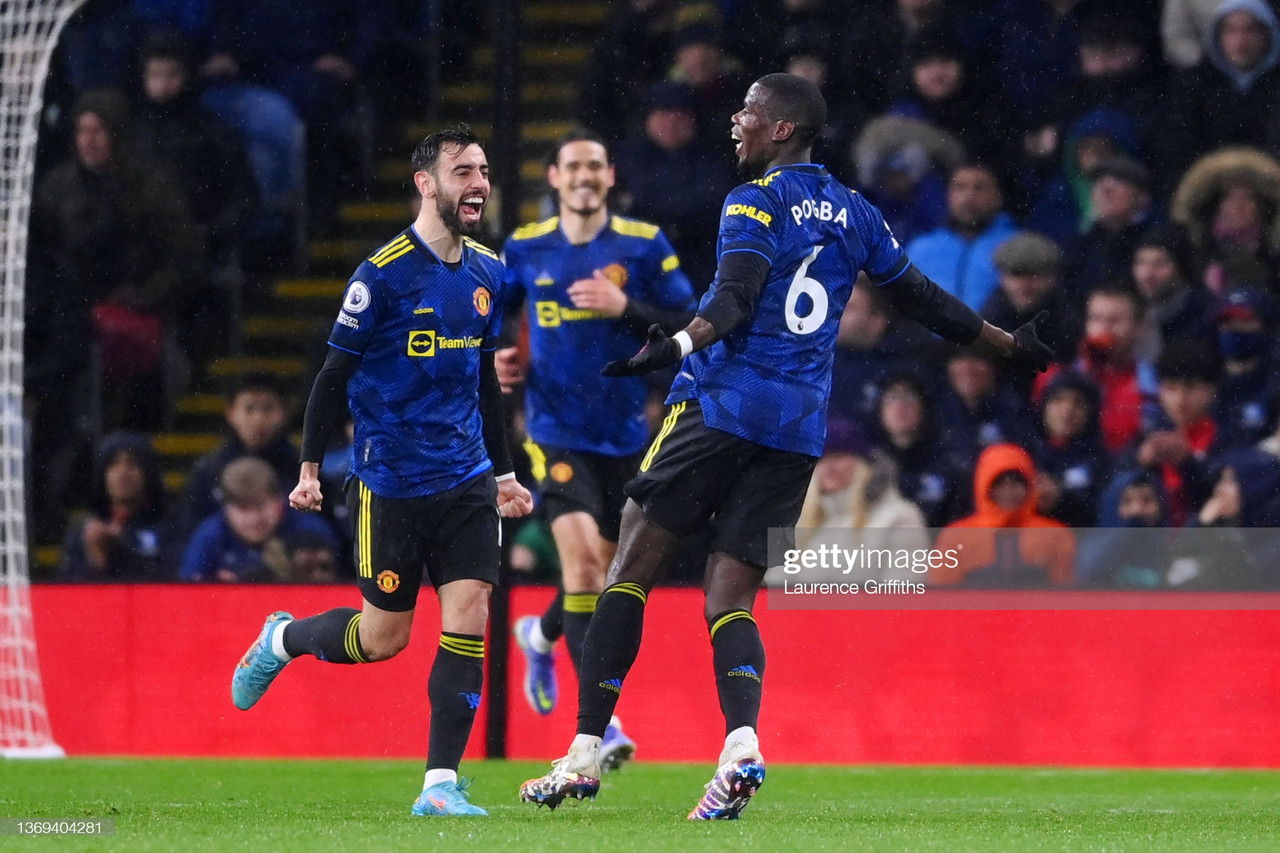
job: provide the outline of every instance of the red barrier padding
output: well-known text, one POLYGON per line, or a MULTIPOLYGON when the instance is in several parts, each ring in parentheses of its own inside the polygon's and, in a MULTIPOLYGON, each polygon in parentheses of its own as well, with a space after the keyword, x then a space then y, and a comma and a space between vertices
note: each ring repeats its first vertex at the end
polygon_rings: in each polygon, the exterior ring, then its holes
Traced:
MULTIPOLYGON (((267 614, 280 608, 302 618, 335 607, 360 606, 360 595, 353 587, 177 585, 34 586, 32 600, 43 683, 55 738, 70 755, 266 756, 426 758, 428 724, 427 679, 439 636, 438 607, 431 592, 423 593, 409 648, 390 661, 360 666, 327 665, 306 657, 290 664, 255 708, 243 713, 230 704, 230 682, 235 663, 254 640, 267 614)), ((483 755, 485 710, 482 704, 467 755, 483 755)))
MULTIPOLYGON (((762 600, 758 615, 768 655, 760 739, 767 759, 781 762, 1025 764, 1115 766, 1280 767, 1280 612, 1265 610, 768 611, 762 600)), ((259 705, 247 713, 230 706, 230 672, 270 611, 282 607, 300 616, 359 602, 355 590, 341 587, 103 586, 37 586, 32 594, 41 671, 55 737, 72 755, 159 755, 424 757, 427 737, 427 675, 439 632, 436 601, 426 592, 409 650, 390 662, 341 668, 305 659, 291 665, 259 705)), ((649 600, 642 653, 627 683, 618 709, 644 760, 714 761, 723 739, 700 590, 657 590, 649 600)), ((576 726, 576 682, 562 645, 557 653, 562 701, 550 717, 535 716, 521 696, 519 651, 511 646, 509 756, 552 760, 564 752, 576 726)), ((541 611, 553 591, 521 587, 512 593, 512 616, 541 611)), ((484 705, 467 755, 482 755, 484 705)), ((1256 606, 1280 608, 1280 596, 1259 595, 1256 606)))

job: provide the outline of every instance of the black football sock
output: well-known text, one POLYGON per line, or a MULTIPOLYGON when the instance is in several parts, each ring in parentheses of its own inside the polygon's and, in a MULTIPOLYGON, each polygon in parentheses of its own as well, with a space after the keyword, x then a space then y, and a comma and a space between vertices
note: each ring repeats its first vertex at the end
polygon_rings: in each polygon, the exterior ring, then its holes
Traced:
POLYGON ((579 682, 579 704, 578 733, 602 737, 619 699, 623 682, 639 651, 647 592, 638 584, 625 582, 611 585, 599 597, 594 617, 590 621, 584 644, 579 682))
POLYGON ((554 644, 563 633, 564 598, 565 594, 563 588, 559 589, 555 598, 542 615, 540 619, 540 630, 543 636, 549 643, 554 644))
POLYGON ((757 624, 750 612, 738 609, 720 614, 709 620, 716 682, 721 707, 726 723, 726 734, 740 727, 757 728, 762 691, 762 681, 765 669, 765 652, 757 624))
POLYGON ((580 674, 582 670, 582 654, 588 628, 597 605, 598 593, 566 593, 563 600, 564 613, 563 618, 564 634, 568 652, 576 672, 580 674))
POLYGON ((282 641, 285 651, 292 657, 309 654, 323 661, 344 664, 366 663, 367 659, 360 644, 358 629, 362 613, 354 608, 336 608, 317 615, 292 621, 284 627, 282 641))
POLYGON ((460 764, 480 702, 484 673, 484 636, 442 632, 438 649, 429 678, 428 690, 431 712, 427 770, 438 769, 456 770, 460 764))

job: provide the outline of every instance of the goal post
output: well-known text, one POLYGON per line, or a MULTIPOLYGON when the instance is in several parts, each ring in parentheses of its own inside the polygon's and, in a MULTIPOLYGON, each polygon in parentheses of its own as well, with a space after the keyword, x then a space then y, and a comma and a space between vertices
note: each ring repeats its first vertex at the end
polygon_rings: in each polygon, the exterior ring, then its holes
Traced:
POLYGON ((0 245, 4 246, 0 275, 0 755, 6 758, 61 757, 64 753, 54 739, 45 704, 38 663, 31 607, 25 492, 25 434, 23 418, 23 348, 26 263, 36 144, 45 82, 57 38, 69 18, 86 0, 0 0, 0 245))

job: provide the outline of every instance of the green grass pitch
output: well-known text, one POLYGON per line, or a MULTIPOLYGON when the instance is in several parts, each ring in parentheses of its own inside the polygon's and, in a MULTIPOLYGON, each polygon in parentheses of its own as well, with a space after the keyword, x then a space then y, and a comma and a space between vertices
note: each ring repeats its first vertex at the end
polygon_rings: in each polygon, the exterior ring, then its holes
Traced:
POLYGON ((1083 850, 1273 851, 1280 848, 1280 773, 1256 771, 1111 771, 1028 769, 769 766, 767 781, 740 822, 694 823, 684 819, 711 773, 710 766, 636 763, 608 777, 595 803, 569 802, 553 812, 515 801, 519 783, 547 766, 523 762, 467 762, 463 772, 474 778, 473 801, 491 811, 488 819, 410 818, 409 809, 422 781, 422 765, 410 762, 67 759, 63 761, 0 761, 0 818, 114 818, 114 837, 0 838, 0 850, 226 851, 231 850, 296 851, 490 850, 497 851, 609 850, 716 851, 736 850, 1083 850))

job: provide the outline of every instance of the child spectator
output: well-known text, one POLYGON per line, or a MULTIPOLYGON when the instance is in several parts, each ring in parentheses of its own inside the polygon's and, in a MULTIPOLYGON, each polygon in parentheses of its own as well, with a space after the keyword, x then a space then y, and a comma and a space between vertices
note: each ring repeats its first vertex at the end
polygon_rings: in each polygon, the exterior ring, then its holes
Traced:
POLYGON ((261 372, 250 372, 243 375, 229 393, 225 417, 231 432, 222 445, 196 461, 189 475, 183 509, 185 530, 190 531, 206 517, 218 510, 218 499, 215 490, 227 463, 249 454, 267 461, 276 473, 280 482, 291 482, 296 477, 299 463, 299 452, 285 434, 287 411, 285 399, 275 376, 261 372))
POLYGON ((1097 529, 1084 534, 1079 548, 1078 581, 1081 586, 1130 589, 1148 589, 1162 586, 1168 565, 1172 535, 1156 530, 1168 527, 1167 499, 1160 478, 1151 472, 1135 468, 1121 471, 1111 480, 1102 496, 1097 529))
POLYGON ((1039 476, 1037 483, 1038 512, 1074 527, 1091 527, 1097 522, 1099 496, 1111 467, 1111 458, 1102 442, 1100 423, 1101 398, 1096 385, 1087 378, 1071 370, 1056 375, 1046 388, 1040 403, 1040 421, 1041 439, 1034 454, 1039 476))
POLYGON ((1016 445, 1002 444, 987 448, 979 457, 974 476, 974 497, 978 512, 950 524, 940 532, 935 548, 945 553, 953 549, 963 555, 955 567, 945 564, 929 571, 928 580, 934 584, 989 588, 1018 588, 1071 585, 1074 573, 1075 538, 1065 524, 1036 514, 1036 472, 1030 456, 1016 445))
POLYGON ((227 464, 221 478, 222 509, 204 520, 194 533, 183 557, 180 575, 184 581, 331 583, 335 578, 337 539, 322 518, 286 507, 277 473, 263 459, 244 457, 227 464))
POLYGON ((920 508, 931 527, 940 527, 962 514, 965 501, 961 486, 960 465, 949 453, 938 453, 939 441, 929 395, 924 382, 911 372, 903 371, 888 378, 878 400, 878 446, 898 467, 897 483, 901 493, 920 508))
POLYGON ((1035 439, 1034 425, 1028 414, 1027 399, 997 381, 997 366, 993 359, 973 348, 966 347, 953 350, 946 364, 947 384, 940 395, 937 407, 943 441, 966 468, 971 467, 983 449, 992 445, 1010 443, 1027 448, 1033 446, 1035 439))
POLYGON ((1231 445, 1212 416, 1214 400, 1221 373, 1220 363, 1213 352, 1192 342, 1178 342, 1165 348, 1156 366, 1160 411, 1154 427, 1144 435, 1137 447, 1135 457, 1137 464, 1159 476, 1169 499, 1169 516, 1173 526, 1182 526, 1208 496, 1213 484, 1208 480, 1208 470, 1224 449, 1231 445))
POLYGON ((146 435, 119 431, 104 437, 95 460, 89 515, 71 528, 66 536, 58 578, 63 581, 158 581, 171 579, 171 536, 165 522, 166 496, 159 461, 146 435))

